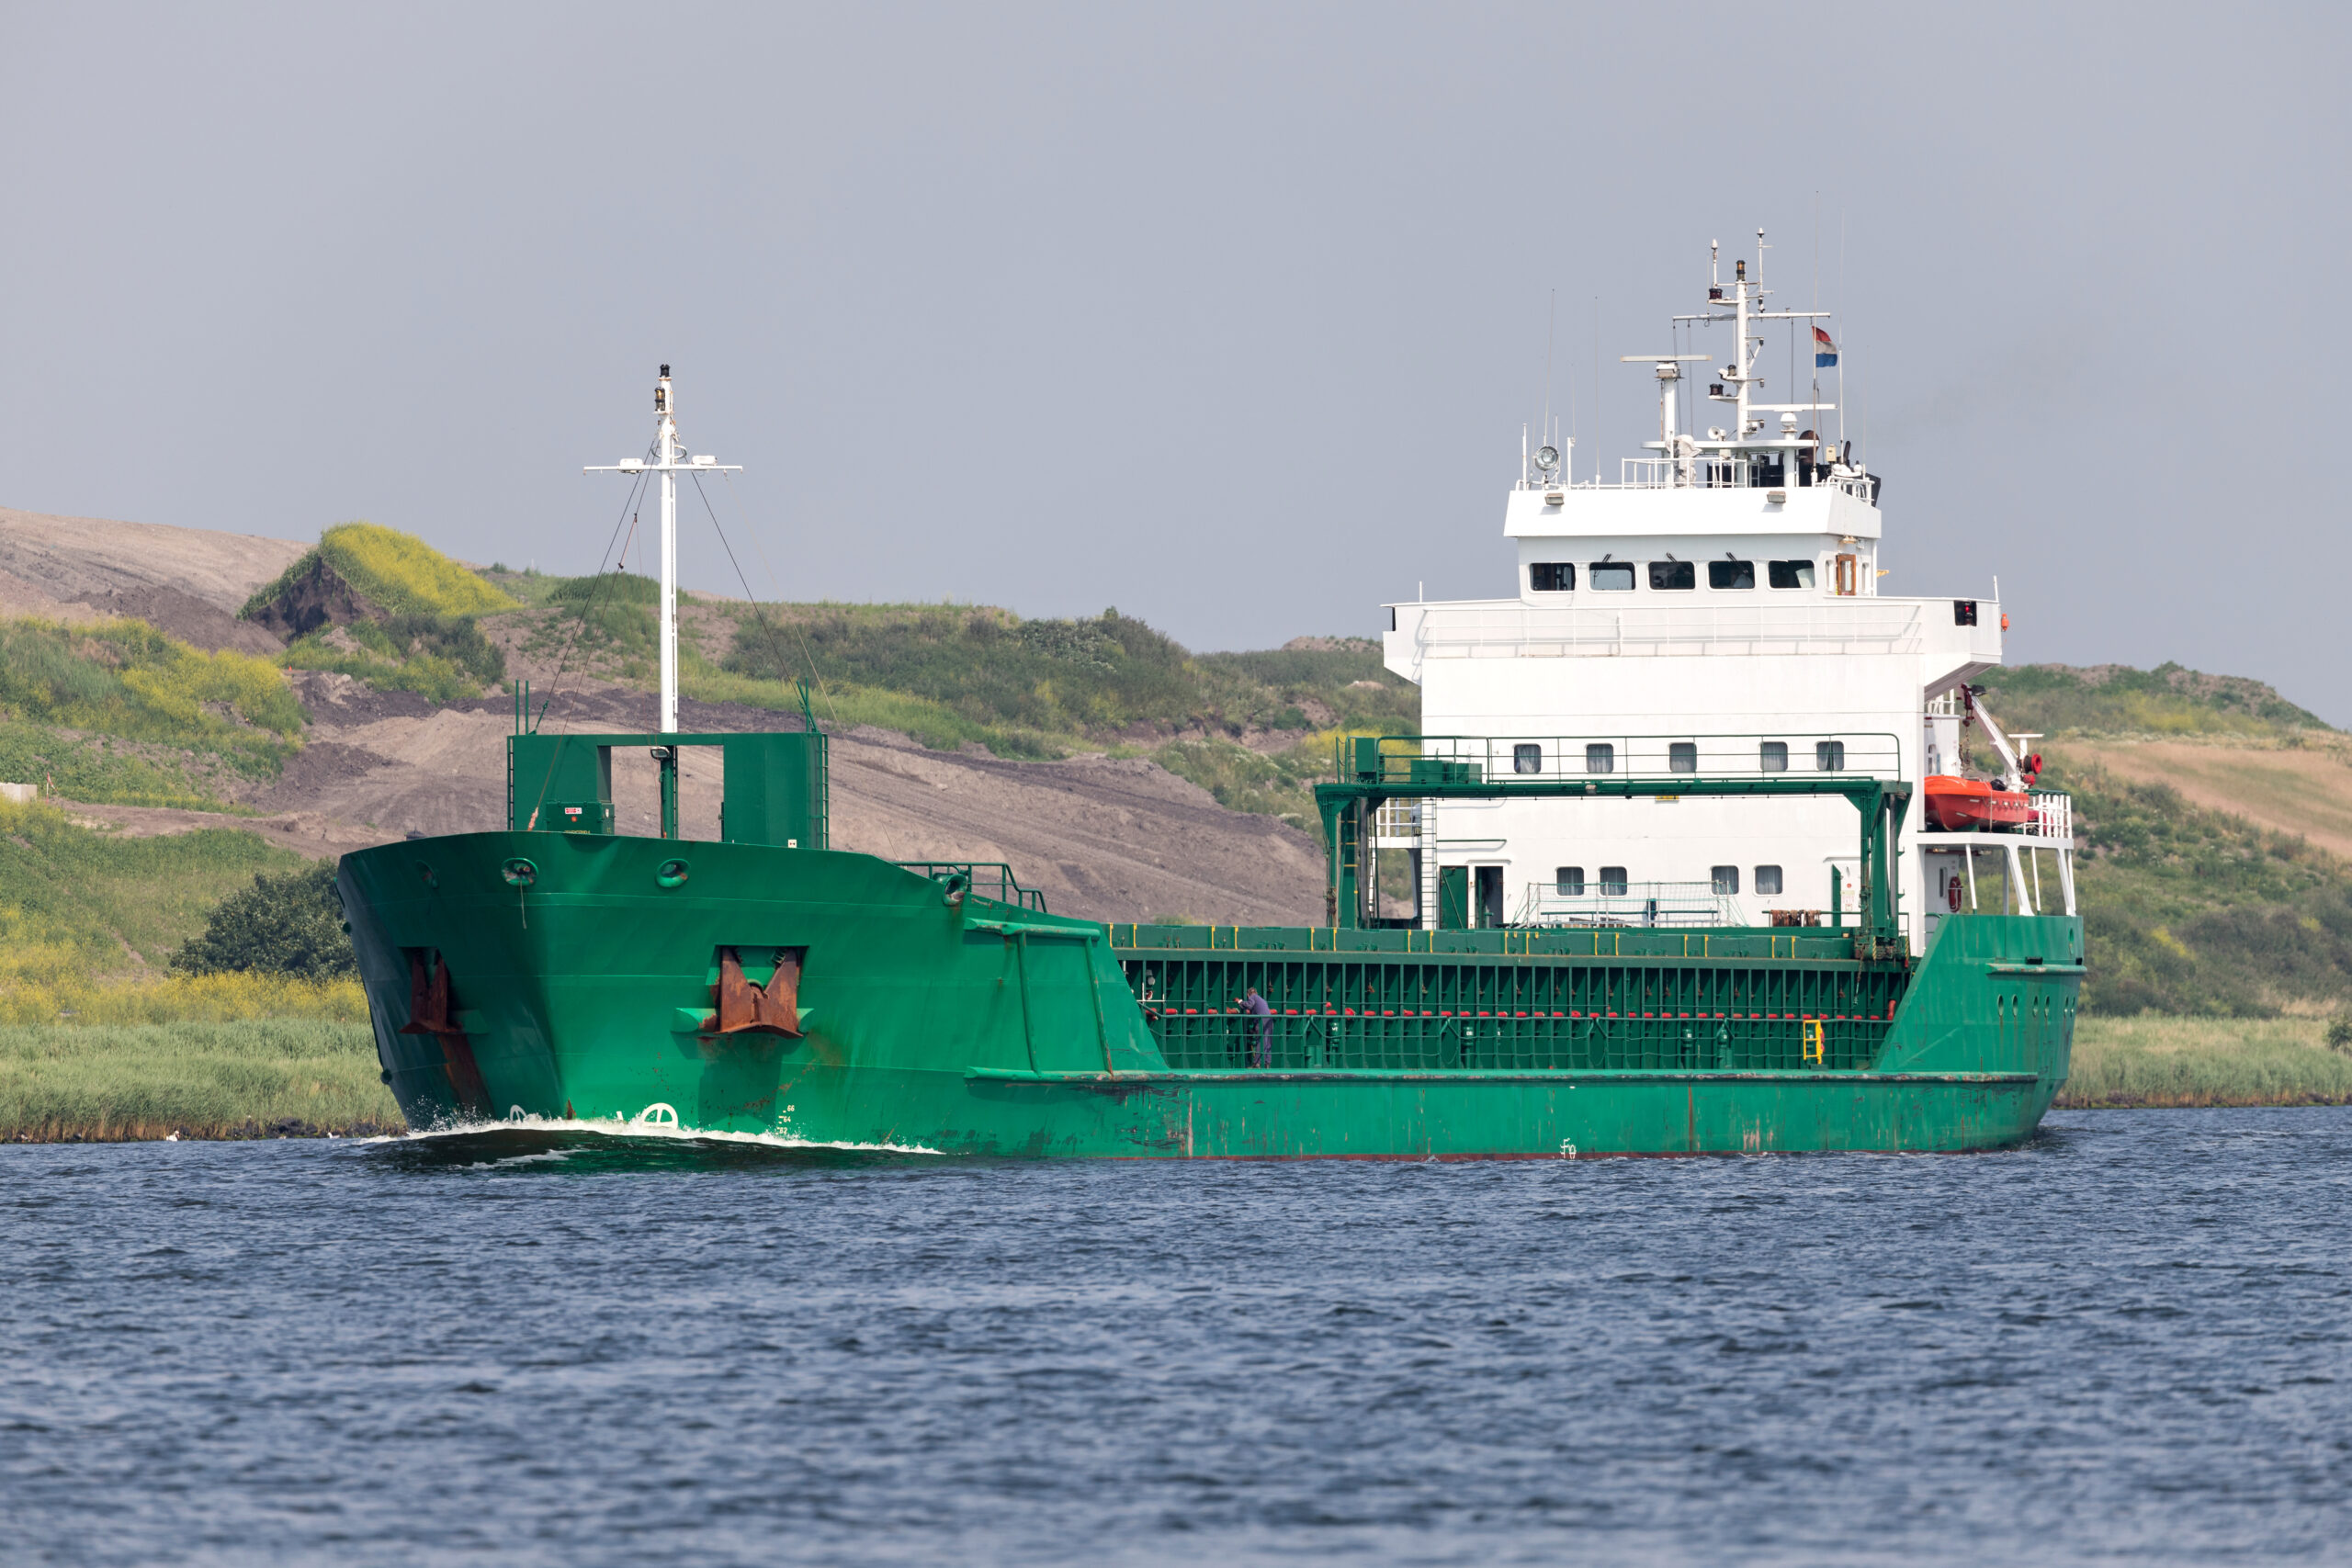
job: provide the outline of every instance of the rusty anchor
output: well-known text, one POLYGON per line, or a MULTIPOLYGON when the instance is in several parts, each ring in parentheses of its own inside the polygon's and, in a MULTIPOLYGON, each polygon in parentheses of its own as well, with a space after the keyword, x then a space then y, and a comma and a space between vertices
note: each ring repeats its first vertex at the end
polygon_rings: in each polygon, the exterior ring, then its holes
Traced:
POLYGON ((461 1111, 483 1120, 491 1117, 490 1099, 468 1037, 456 1021, 447 966, 437 951, 411 953, 411 1021, 398 1031, 404 1034, 434 1034, 443 1049, 445 1069, 461 1111))
POLYGON ((705 1026, 719 1035, 758 1032, 798 1039, 802 1034, 796 999, 805 949, 792 948, 779 950, 775 973, 764 987, 749 980, 743 971, 738 948, 723 946, 719 951, 719 977, 717 988, 717 1013, 705 1026))

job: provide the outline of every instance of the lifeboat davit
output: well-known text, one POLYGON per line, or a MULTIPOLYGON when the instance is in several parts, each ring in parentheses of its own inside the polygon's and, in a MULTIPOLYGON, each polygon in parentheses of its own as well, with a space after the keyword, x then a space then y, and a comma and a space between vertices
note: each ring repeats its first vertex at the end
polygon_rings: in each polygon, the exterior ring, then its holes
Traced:
POLYGON ((1923 789, 1926 814, 1930 827, 1942 832, 2023 827, 2032 820, 2030 799, 2024 792, 1996 789, 1986 782, 1946 775, 1931 775, 1925 780, 1923 789))

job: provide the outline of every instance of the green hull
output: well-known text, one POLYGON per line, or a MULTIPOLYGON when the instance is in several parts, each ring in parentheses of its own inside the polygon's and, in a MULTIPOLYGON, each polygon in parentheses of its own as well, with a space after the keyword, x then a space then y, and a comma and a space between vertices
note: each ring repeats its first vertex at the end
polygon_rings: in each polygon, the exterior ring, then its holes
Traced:
POLYGON ((2066 1076, 2082 952, 2077 919, 1954 915, 1924 960, 1857 959, 1849 934, 1826 931, 1403 931, 1113 926, 1069 919, 944 889, 940 881, 862 854, 573 833, 496 832, 391 844, 345 857, 340 883, 389 1085, 416 1128, 488 1116, 623 1122, 984 1156, 1534 1157, 1835 1150, 1951 1151, 2010 1145, 2030 1135, 2066 1076), (745 955, 802 948, 799 1035, 709 1030, 721 948, 745 955), (411 1032, 413 960, 437 951, 450 981, 448 1029, 411 1032), (1253 986, 1277 1009, 1261 1036, 1238 998, 1253 986), (528 886, 512 885, 501 866, 532 861, 528 886))

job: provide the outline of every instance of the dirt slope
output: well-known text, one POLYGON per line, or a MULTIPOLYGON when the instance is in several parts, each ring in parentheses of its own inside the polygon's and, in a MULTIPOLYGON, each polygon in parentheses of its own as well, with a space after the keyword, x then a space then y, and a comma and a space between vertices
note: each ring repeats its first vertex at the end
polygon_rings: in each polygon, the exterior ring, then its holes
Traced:
POLYGON ((157 525, 41 514, 0 507, 0 615, 36 615, 70 622, 117 616, 139 617, 191 644, 209 650, 228 647, 253 652, 274 652, 283 645, 266 629, 236 619, 236 612, 254 591, 273 579, 309 547, 293 541, 157 525))
MULTIPOLYGON (((1204 791, 1147 761, 1093 756, 1040 764, 927 750, 893 733, 864 729, 833 738, 832 843, 889 858, 1007 862, 1025 884, 1044 888, 1055 911, 1109 920, 1182 917, 1224 924, 1321 923, 1320 851, 1309 837, 1268 818, 1227 811, 1204 791)), ((269 815, 258 819, 116 807, 74 807, 75 813, 137 833, 185 831, 198 826, 250 826, 285 846, 322 856, 397 838, 494 829, 503 818, 506 704, 491 699, 437 708, 418 696, 374 693, 348 677, 304 671, 297 685, 314 719, 309 742, 279 781, 242 802, 269 815)), ((609 687, 565 700, 548 728, 578 730, 649 728, 649 697, 609 687)), ((616 757, 616 824, 625 831, 649 834, 656 829, 655 773, 650 758, 633 752, 616 757)), ((688 750, 682 789, 686 837, 716 839, 720 789, 717 753, 688 750)), ((687 702, 680 720, 690 731, 722 732, 770 728, 777 718, 764 710, 687 702)))
MULTIPOLYGON (((1309 837, 1267 818, 1225 811, 1204 792, 1148 762, 1092 757, 1035 764, 929 751, 895 734, 862 729, 833 740, 832 843, 896 859, 1006 861, 1027 885, 1044 887, 1055 911, 1107 919, 1184 917, 1217 923, 1319 923, 1322 919, 1320 851, 1309 837)), ((121 807, 75 806, 76 814, 129 833, 171 833, 213 825, 248 827, 288 847, 323 856, 404 836, 492 829, 504 819, 506 701, 489 698, 437 708, 418 696, 375 693, 345 676, 307 671, 295 678, 313 726, 283 778, 240 801, 266 814, 260 819, 121 807)), ((245 601, 309 547, 297 542, 159 525, 40 514, 0 508, 0 613, 75 620, 133 615, 201 648, 275 651, 283 645, 266 629, 233 618, 245 601)), ((592 682, 557 708, 551 728, 628 730, 652 728, 650 696, 592 682)), ((654 769, 642 754, 616 759, 616 814, 621 830, 650 834, 656 828, 654 769)), ((718 757, 688 751, 684 774, 684 829, 689 839, 718 837, 718 757)), ((680 719, 688 730, 729 731, 772 728, 778 716, 759 709, 686 703, 680 719)), ((550 679, 516 651, 514 672, 550 679)))
POLYGON ((2074 766, 2096 762, 2122 782, 2169 784, 2194 806, 2234 814, 2278 832, 2301 836, 2335 854, 2352 859, 2352 745, 2315 738, 2302 747, 2231 745, 2179 740, 2068 739, 2051 743, 2051 752, 2074 766))

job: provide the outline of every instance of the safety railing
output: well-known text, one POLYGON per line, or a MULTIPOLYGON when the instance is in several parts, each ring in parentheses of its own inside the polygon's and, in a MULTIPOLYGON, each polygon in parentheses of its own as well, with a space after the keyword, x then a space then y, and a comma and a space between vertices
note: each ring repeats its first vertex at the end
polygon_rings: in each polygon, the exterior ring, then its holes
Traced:
POLYGON ((1512 920, 1519 926, 1648 928, 1669 927, 1741 927, 1749 923, 1737 896, 1718 890, 1713 882, 1606 882, 1591 877, 1576 892, 1563 892, 1556 882, 1531 882, 1512 920))
POLYGON ((2073 837, 2071 795, 2064 792, 2042 790, 2029 791, 2032 817, 2031 830, 2038 837, 2070 840, 2073 837))
POLYGON ((1374 845, 1382 848, 1410 847, 1419 843, 1421 830, 1419 802, 1409 799, 1392 799, 1381 803, 1374 814, 1372 829, 1374 845))
POLYGON ((1663 644, 1694 644, 1725 653, 1917 653, 1926 647, 1921 604, 1914 601, 1807 593, 1802 602, 1791 604, 1727 604, 1717 594, 1711 603, 1669 606, 1624 604, 1635 595, 1587 591, 1576 607, 1533 606, 1510 602, 1429 605, 1417 618, 1412 638, 1419 653, 1512 647, 1521 652, 1607 653, 1663 644))
POLYGON ((925 861, 922 862, 893 862, 897 866, 945 885, 960 875, 964 887, 970 895, 1039 913, 1049 913, 1044 891, 1021 886, 1007 864, 1001 863, 947 863, 925 861))
POLYGON ((1903 777, 1900 740, 1890 733, 1838 731, 1680 735, 1429 736, 1408 739, 1342 738, 1338 746, 1337 778, 1364 782, 1374 773, 1379 782, 1410 785, 1594 779, 1610 776, 1657 779, 1680 775, 1711 779, 1816 774, 1897 781, 1903 777))

